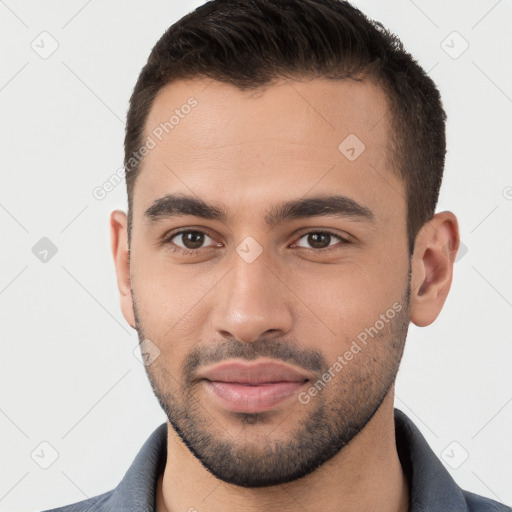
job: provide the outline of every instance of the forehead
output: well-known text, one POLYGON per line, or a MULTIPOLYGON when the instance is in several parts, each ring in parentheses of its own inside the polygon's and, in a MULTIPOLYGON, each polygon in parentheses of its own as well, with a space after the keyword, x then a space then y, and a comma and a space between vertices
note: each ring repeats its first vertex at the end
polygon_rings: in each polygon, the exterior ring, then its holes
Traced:
POLYGON ((386 120, 388 109, 384 92, 371 81, 313 79, 300 81, 280 79, 271 85, 253 90, 241 90, 229 84, 203 78, 192 80, 179 80, 165 86, 158 92, 146 121, 145 136, 149 135, 163 125, 170 131, 162 134, 167 140, 171 139, 177 144, 186 144, 190 134, 188 129, 193 130, 196 142, 205 150, 216 150, 224 140, 232 144, 258 142, 263 138, 268 143, 275 136, 282 142, 297 143, 321 150, 337 148, 337 143, 345 134, 356 133, 363 140, 377 144, 386 144, 388 126, 386 120), (188 107, 192 102, 197 103, 194 107, 188 107))
POLYGON ((392 171, 389 162, 390 147, 388 106, 384 92, 370 81, 316 79, 296 81, 283 79, 264 88, 243 91, 231 85, 208 79, 174 81, 160 90, 154 101, 145 125, 144 141, 152 141, 150 149, 142 161, 141 172, 134 190, 134 205, 138 196, 144 203, 168 193, 179 191, 226 203, 235 195, 240 204, 250 208, 251 201, 303 196, 313 189, 315 193, 325 193, 341 186, 341 192, 369 203, 379 194, 389 196, 401 191, 402 184, 392 171), (393 186, 382 187, 383 179, 393 186))

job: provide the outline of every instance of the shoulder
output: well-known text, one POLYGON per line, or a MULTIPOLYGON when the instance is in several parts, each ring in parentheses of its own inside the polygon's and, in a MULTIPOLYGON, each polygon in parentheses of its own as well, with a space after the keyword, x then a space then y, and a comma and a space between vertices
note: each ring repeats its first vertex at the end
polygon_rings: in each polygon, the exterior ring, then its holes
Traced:
POLYGON ((164 470, 167 454, 167 422, 159 425, 147 439, 118 485, 114 489, 87 499, 56 508, 45 510, 41 512, 116 512, 121 511, 154 512, 154 493, 159 476, 164 470))
POLYGON ((465 490, 462 490, 469 512, 512 512, 512 508, 489 498, 484 497, 465 490))
POLYGON ((109 510, 107 503, 113 492, 113 490, 107 492, 87 499, 60 507, 43 511, 41 512, 103 512, 109 510))

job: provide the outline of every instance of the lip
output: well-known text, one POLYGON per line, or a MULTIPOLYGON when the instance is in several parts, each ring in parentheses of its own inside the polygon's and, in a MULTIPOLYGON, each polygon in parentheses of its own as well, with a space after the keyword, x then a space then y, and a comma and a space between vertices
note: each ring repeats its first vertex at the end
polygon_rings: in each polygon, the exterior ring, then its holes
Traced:
POLYGON ((204 383, 206 389, 209 393, 223 408, 236 412, 256 413, 265 411, 274 408, 296 392, 310 380, 311 375, 288 365, 271 361, 243 362, 237 361, 218 364, 199 373, 199 377, 204 383))

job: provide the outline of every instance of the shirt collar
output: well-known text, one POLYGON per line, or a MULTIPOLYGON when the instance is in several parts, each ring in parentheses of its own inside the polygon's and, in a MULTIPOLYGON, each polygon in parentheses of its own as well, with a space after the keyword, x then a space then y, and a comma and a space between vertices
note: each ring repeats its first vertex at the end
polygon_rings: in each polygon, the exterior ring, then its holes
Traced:
MULTIPOLYGON (((410 512, 467 512, 467 506, 462 491, 432 450, 424 437, 412 421, 401 411, 395 408, 394 413, 397 451, 409 483, 410 512)), ((153 431, 142 447, 120 483, 109 495, 105 503, 105 511, 154 512, 155 506, 157 480, 164 470, 167 457, 167 423, 163 423, 153 431)))
POLYGON ((106 511, 147 512, 154 512, 156 508, 156 487, 159 476, 163 473, 167 457, 167 423, 163 423, 153 431, 140 450, 119 484, 112 492, 106 504, 106 511))
POLYGON ((409 512, 430 512, 434 510, 438 512, 467 512, 468 508, 462 491, 433 451, 416 425, 401 410, 394 409, 396 446, 400 461, 409 483, 409 512))

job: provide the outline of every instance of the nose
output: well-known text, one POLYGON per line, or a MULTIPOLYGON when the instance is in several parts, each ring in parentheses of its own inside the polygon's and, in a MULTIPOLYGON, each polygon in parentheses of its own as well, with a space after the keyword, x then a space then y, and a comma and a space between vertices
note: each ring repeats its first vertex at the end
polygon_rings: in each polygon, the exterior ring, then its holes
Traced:
POLYGON ((281 336, 291 331, 293 319, 291 308, 291 294, 278 270, 271 268, 263 252, 256 260, 249 263, 237 254, 233 255, 233 268, 216 287, 215 307, 212 318, 213 327, 222 336, 226 338, 234 338, 246 342, 252 342, 264 336, 281 336))

